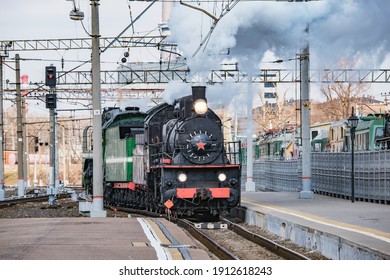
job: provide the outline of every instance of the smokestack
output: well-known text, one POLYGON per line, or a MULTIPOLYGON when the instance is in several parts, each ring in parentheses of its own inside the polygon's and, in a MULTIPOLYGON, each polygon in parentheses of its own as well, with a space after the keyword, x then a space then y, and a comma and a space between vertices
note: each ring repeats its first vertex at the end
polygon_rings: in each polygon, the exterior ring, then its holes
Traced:
POLYGON ((193 101, 195 101, 199 99, 203 99, 203 100, 207 101, 206 96, 205 98, 205 93, 206 87, 204 86, 193 86, 192 89, 192 93, 193 101))

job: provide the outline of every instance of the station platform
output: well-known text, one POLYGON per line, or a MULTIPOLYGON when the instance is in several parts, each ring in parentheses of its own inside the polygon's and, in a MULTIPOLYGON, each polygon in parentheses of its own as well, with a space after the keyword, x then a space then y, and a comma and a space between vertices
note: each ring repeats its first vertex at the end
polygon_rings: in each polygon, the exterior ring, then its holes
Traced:
POLYGON ((366 202, 352 202, 348 200, 319 195, 314 195, 314 199, 299 199, 299 192, 243 192, 241 200, 243 208, 235 213, 248 223, 262 228, 283 238, 288 239, 302 247, 318 252, 331 259, 342 260, 357 260, 361 259, 370 260, 390 260, 390 206, 366 202))
POLYGON ((192 239, 179 227, 161 218, 97 218, 81 217, 79 218, 44 218, 0 219, 0 260, 7 260, 170 260, 180 260, 184 259, 201 260, 211 259, 206 251, 198 248, 192 239))

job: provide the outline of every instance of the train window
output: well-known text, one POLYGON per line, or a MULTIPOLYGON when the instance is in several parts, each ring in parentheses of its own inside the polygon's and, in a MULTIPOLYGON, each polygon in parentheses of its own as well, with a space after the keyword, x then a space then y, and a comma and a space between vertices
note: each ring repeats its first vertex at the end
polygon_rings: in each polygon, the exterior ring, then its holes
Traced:
POLYGON ((275 83, 271 82, 265 82, 264 85, 265 88, 275 88, 275 83))
POLYGON ((375 134, 375 138, 384 137, 384 128, 382 127, 378 127, 377 129, 376 127, 375 134))
POLYGON ((265 92, 264 94, 264 98, 275 98, 275 93, 269 92, 265 92))

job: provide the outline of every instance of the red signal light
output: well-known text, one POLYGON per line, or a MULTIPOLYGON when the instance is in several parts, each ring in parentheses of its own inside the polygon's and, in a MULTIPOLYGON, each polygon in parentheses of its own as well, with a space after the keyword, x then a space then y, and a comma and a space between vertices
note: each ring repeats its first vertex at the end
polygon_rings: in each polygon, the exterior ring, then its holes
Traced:
POLYGON ((55 87, 56 85, 56 67, 54 66, 48 66, 45 68, 46 74, 45 85, 51 87, 55 87))

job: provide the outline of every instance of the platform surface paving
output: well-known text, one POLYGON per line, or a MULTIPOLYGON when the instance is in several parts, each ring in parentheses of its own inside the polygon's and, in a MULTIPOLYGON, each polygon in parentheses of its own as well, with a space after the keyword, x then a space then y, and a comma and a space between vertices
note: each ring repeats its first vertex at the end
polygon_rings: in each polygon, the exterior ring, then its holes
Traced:
MULTIPOLYGON (((242 206, 259 213, 261 217, 275 217, 273 221, 287 221, 305 228, 309 231, 316 231, 326 233, 360 245, 390 256, 390 206, 386 205, 373 203, 356 201, 353 203, 348 200, 320 195, 315 195, 314 199, 299 199, 299 193, 289 192, 242 192, 242 206)), ((274 229, 280 233, 285 234, 286 229, 278 226, 275 222, 274 229)), ((272 219, 268 219, 269 224, 272 219)), ((261 219, 263 223, 265 219, 261 219)))
MULTIPOLYGON (((15 219, 0 219, 0 259, 5 260, 127 260, 131 259, 138 260, 155 260, 160 258, 155 247, 151 243, 169 243, 160 245, 166 246, 170 244, 163 233, 152 219, 146 219, 141 223, 139 219, 133 218, 97 218, 81 217, 79 218, 37 218, 15 219), (153 242, 148 238, 153 235, 155 239, 153 242), (153 233, 147 233, 145 228, 149 229, 153 233)), ((203 250, 197 248, 192 240, 185 234, 181 228, 162 219, 157 219, 160 224, 164 224, 166 228, 178 242, 186 246, 192 246, 188 250, 193 259, 209 259, 207 253, 203 250)), ((159 248, 170 259, 180 259, 181 255, 177 249, 159 248)))

